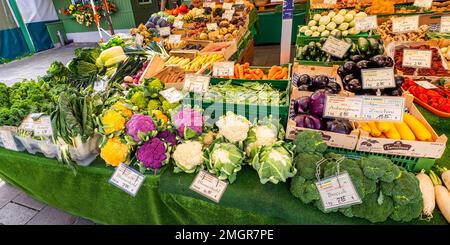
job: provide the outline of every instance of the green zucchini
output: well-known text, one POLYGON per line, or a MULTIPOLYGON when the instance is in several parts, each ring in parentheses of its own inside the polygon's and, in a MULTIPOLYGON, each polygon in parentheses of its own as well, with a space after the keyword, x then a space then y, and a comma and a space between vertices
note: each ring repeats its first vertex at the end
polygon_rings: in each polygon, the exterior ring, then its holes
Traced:
POLYGON ((358 39, 358 49, 362 52, 367 52, 369 48, 369 43, 367 39, 362 37, 361 37, 359 38, 358 39))
POLYGON ((375 51, 379 49, 379 44, 377 40, 373 38, 367 38, 368 41, 370 45, 371 50, 374 50, 375 51))

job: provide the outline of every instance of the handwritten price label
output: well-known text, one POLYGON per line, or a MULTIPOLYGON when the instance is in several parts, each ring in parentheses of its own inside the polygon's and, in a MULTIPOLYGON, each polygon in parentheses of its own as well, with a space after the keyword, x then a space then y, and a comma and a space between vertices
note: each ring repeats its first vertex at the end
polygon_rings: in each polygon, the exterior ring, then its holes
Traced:
POLYGON ((161 27, 163 28, 159 28, 159 35, 162 36, 169 36, 171 34, 171 30, 170 27, 161 27))
POLYGON ((139 172, 126 165, 122 163, 116 168, 116 169, 109 181, 109 183, 110 183, 126 192, 132 196, 135 197, 145 179, 145 176, 139 172))
POLYGON ((346 41, 340 40, 334 37, 330 36, 323 45, 322 50, 333 56, 340 58, 344 57, 344 56, 349 49, 352 45, 351 43, 347 43, 346 41))
POLYGON ((419 17, 420 16, 416 15, 415 16, 411 16, 399 17, 393 19, 392 29, 393 33, 400 33, 413 32, 417 32, 417 31, 419 27, 419 17))
POLYGON ((227 187, 228 183, 224 181, 220 180, 216 177, 203 170, 201 170, 197 175, 192 183, 190 187, 191 190, 196 192, 201 195, 217 203, 219 203, 227 187))
POLYGON ((203 4, 203 8, 210 7, 208 8, 214 9, 215 7, 215 2, 204 2, 203 4))
POLYGON ((231 10, 233 5, 234 4, 230 3, 226 2, 228 3, 223 3, 222 8, 226 10, 231 10))
POLYGON ((405 97, 385 96, 363 96, 363 103, 361 119, 367 121, 394 121, 401 122, 403 118, 404 109, 405 105, 405 97))
POLYGON ((408 49, 404 49, 402 66, 404 67, 419 68, 431 68, 432 52, 431 50, 426 50, 408 49))
POLYGON ((168 102, 172 104, 172 103, 176 103, 180 101, 184 98, 184 94, 180 91, 173 87, 168 89, 167 89, 160 92, 160 95, 164 97, 168 102))
POLYGON ((396 86, 394 76, 394 72, 393 68, 375 68, 373 69, 362 69, 361 71, 362 83, 363 89, 375 89, 392 88, 396 86))
POLYGON ((443 16, 441 17, 440 28, 440 32, 443 33, 450 33, 450 16, 443 16))
POLYGON ((378 26, 377 21, 377 16, 375 15, 371 16, 363 17, 357 17, 355 20, 355 29, 358 31, 365 31, 377 29, 378 26))
POLYGON ((217 23, 208 23, 206 24, 207 26, 208 31, 214 31, 218 29, 218 27, 217 23))
POLYGON ((360 118, 362 110, 363 99, 360 97, 349 97, 333 95, 326 96, 324 113, 324 117, 339 118, 356 119, 360 118))
POLYGON ((11 150, 18 151, 18 149, 13 135, 11 131, 3 129, 0 129, 0 141, 3 145, 4 148, 11 150))
POLYGON ((426 89, 434 89, 438 88, 438 87, 428 81, 423 80, 421 81, 413 81, 417 84, 422 87, 426 89))
POLYGON ((233 76, 234 74, 234 62, 215 62, 213 68, 213 76, 219 77, 224 76, 233 76))
POLYGON ((315 183, 320 195, 321 200, 325 210, 333 209, 341 207, 345 207, 350 206, 356 204, 362 203, 361 199, 356 191, 356 190, 348 173, 344 172, 344 173, 319 181, 315 183))
POLYGON ((337 0, 324 0, 323 3, 326 4, 336 4, 337 2, 337 0))
POLYGON ((422 8, 431 8, 432 6, 432 4, 433 0, 415 0, 414 2, 414 6, 422 8))
POLYGON ((187 74, 186 73, 184 82, 183 91, 193 92, 194 93, 206 93, 208 90, 210 82, 210 77, 208 76, 199 75, 195 74, 187 74))
POLYGON ((176 20, 173 25, 175 28, 179 29, 183 29, 184 22, 179 20, 176 20))
POLYGON ((181 40, 181 35, 177 34, 178 35, 170 35, 169 38, 168 42, 171 43, 179 43, 181 40))

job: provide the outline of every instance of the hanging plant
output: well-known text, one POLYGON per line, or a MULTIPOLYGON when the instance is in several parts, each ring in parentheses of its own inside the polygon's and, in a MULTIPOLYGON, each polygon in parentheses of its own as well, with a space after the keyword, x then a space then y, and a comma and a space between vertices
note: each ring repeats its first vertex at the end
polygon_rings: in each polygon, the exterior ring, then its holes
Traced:
MULTIPOLYGON (((86 3, 82 4, 71 4, 64 10, 63 14, 67 16, 71 16, 81 25, 88 27, 94 22, 94 13, 92 7, 90 3, 86 3)), ((101 18, 106 16, 106 6, 99 1, 95 1, 95 9, 97 13, 98 17, 99 22, 101 18)), ((117 11, 117 7, 114 2, 107 0, 108 4, 111 15, 117 11)))

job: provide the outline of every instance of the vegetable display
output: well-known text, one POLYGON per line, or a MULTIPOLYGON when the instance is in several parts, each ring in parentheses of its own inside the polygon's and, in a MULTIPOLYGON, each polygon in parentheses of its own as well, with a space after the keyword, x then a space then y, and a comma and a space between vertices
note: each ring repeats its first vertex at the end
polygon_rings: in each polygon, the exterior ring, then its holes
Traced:
POLYGON ((319 75, 311 76, 307 74, 305 74, 299 75, 298 73, 294 73, 292 80, 292 84, 298 88, 298 90, 303 91, 309 91, 313 92, 319 89, 324 89, 328 92, 333 94, 337 94, 342 90, 341 86, 338 82, 337 84, 336 78, 330 77, 323 75, 319 75))
POLYGON ((400 45, 395 47, 394 55, 395 59, 395 69, 405 75, 431 76, 450 76, 450 72, 444 67, 443 62, 447 61, 443 60, 437 47, 431 47, 428 45, 400 45), (431 51, 432 53, 431 64, 431 68, 421 68, 405 67, 403 66, 404 52, 405 49, 410 49, 431 51))
POLYGON ((402 88, 415 96, 415 98, 430 106, 435 109, 445 113, 450 113, 450 89, 443 86, 439 86, 435 89, 427 89, 421 86, 414 82, 414 80, 407 78, 403 84, 402 88))
POLYGON ((225 76, 221 78, 233 78, 237 79, 256 80, 284 80, 288 78, 289 71, 289 67, 272 66, 267 72, 260 68, 251 68, 248 62, 243 64, 235 64, 234 69, 234 76, 225 76))

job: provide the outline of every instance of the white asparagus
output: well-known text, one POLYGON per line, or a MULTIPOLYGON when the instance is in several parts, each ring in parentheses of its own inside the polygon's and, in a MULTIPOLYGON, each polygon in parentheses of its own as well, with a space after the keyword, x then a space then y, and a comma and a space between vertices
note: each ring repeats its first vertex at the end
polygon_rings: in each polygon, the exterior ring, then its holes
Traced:
POLYGON ((419 181, 419 187, 422 193, 423 204, 423 208, 422 213, 425 217, 429 219, 433 217, 433 215, 432 214, 435 208, 436 203, 435 202, 435 193, 433 183, 430 177, 426 174, 424 170, 422 170, 418 175, 417 173, 416 177, 419 181))

